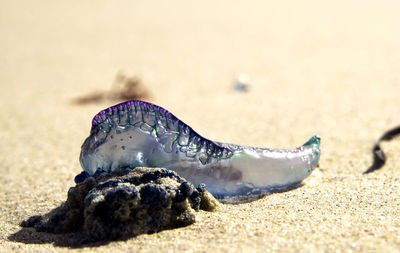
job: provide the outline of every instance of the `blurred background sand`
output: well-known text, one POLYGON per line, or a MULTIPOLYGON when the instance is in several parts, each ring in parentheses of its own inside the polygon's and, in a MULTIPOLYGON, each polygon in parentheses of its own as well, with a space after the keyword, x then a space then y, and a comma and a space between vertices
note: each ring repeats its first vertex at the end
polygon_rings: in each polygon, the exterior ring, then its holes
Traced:
POLYGON ((105 1, 0 1, 0 155, 0 251, 68 251, 69 235, 52 235, 21 229, 19 222, 29 216, 49 211, 66 199, 67 190, 74 185, 73 177, 81 171, 78 159, 82 142, 89 133, 92 117, 99 111, 115 103, 110 101, 81 105, 72 104, 70 100, 96 90, 108 90, 118 73, 139 77, 152 96, 147 100, 168 109, 202 135, 214 140, 256 146, 291 148, 299 145, 315 134, 322 136, 322 154, 320 166, 305 182, 303 186, 292 191, 267 196, 260 200, 241 205, 222 205, 215 213, 199 212, 195 225, 99 246, 79 249, 83 251, 158 251, 219 252, 280 251, 284 252, 315 251, 374 251, 384 252, 400 250, 400 181, 398 172, 400 164, 399 139, 382 145, 389 159, 382 170, 365 176, 361 174, 371 163, 371 147, 384 131, 400 123, 400 32, 400 1, 304 1, 105 1), (232 90, 232 82, 239 73, 248 73, 251 87, 246 94, 232 90))

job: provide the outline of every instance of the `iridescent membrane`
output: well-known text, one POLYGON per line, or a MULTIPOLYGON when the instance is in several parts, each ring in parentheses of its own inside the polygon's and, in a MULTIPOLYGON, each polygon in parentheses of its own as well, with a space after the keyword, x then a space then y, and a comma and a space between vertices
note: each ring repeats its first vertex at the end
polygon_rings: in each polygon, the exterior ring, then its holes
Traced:
POLYGON ((156 105, 146 102, 133 100, 116 105, 102 111, 93 118, 90 135, 83 144, 80 157, 80 161, 84 171, 77 180, 82 180, 86 177, 103 171, 108 172, 120 169, 132 169, 136 167, 163 167, 175 171, 181 176, 195 184, 205 183, 209 191, 216 197, 240 196, 285 190, 294 187, 307 177, 318 164, 320 153, 320 138, 316 136, 313 137, 303 145, 294 149, 275 149, 250 147, 212 141, 201 136, 190 127, 178 119, 168 111, 156 105))

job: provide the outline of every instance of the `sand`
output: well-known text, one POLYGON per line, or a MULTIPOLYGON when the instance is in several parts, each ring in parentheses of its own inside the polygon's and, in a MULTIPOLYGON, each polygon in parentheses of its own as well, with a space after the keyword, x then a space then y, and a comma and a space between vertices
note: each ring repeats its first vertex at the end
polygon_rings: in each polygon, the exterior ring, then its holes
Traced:
POLYGON ((362 175, 372 161, 371 147, 384 131, 399 124, 400 64, 399 1, 329 1, 299 1, 169 1, 99 1, 93 2, 71 1, 60 3, 52 1, 0 1, 0 107, 0 252, 19 251, 42 252, 46 251, 151 252, 250 252, 319 252, 352 251, 391 252, 400 250, 400 216, 399 139, 381 144, 389 159, 384 169, 368 175, 362 175), (117 101, 106 101, 84 105, 71 104, 73 99, 96 90, 108 89, 119 72, 139 77, 152 94, 148 101, 164 106, 204 136, 215 140, 255 146, 287 148, 298 146, 316 133, 322 137, 322 155, 319 168, 296 190, 267 196, 257 201, 236 205, 221 205, 216 213, 199 211, 195 225, 90 247, 70 248, 68 242, 73 235, 53 235, 20 228, 19 223, 29 216, 50 211, 66 199, 67 190, 74 185, 73 179, 81 170, 78 158, 82 142, 89 133, 92 116, 117 101), (250 90, 245 93, 232 90, 232 82, 241 72, 250 76, 250 90))

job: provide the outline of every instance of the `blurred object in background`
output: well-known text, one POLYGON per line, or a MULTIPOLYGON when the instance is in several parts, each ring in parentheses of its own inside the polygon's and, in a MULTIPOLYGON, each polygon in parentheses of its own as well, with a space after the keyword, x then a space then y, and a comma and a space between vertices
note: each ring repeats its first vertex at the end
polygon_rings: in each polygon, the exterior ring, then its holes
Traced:
POLYGON ((142 83, 141 79, 136 76, 132 76, 130 77, 120 72, 116 76, 109 91, 93 91, 92 93, 73 99, 72 103, 81 105, 84 104, 102 102, 100 101, 109 100, 117 101, 119 100, 123 101, 128 100, 144 99, 150 97, 150 93, 146 87, 142 83))
POLYGON ((142 83, 141 79, 136 76, 130 76, 132 77, 127 76, 122 73, 118 73, 108 94, 108 98, 118 100, 127 100, 147 98, 150 97, 150 94, 146 87, 142 83))
POLYGON ((237 91, 243 92, 247 92, 249 89, 249 82, 250 84, 249 76, 245 73, 240 73, 235 79, 233 84, 234 86, 233 88, 237 91))

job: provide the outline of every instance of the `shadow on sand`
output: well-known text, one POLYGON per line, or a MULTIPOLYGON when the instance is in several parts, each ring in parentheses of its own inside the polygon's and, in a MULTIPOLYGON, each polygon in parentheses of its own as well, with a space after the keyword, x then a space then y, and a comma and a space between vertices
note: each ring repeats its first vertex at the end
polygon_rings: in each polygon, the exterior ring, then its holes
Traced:
POLYGON ((87 247, 96 247, 100 246, 105 245, 112 241, 99 241, 95 242, 85 238, 88 236, 82 231, 73 232, 62 234, 57 234, 42 232, 38 232, 33 228, 23 228, 15 233, 7 237, 11 241, 23 243, 28 244, 52 244, 58 247, 80 248, 87 247))

